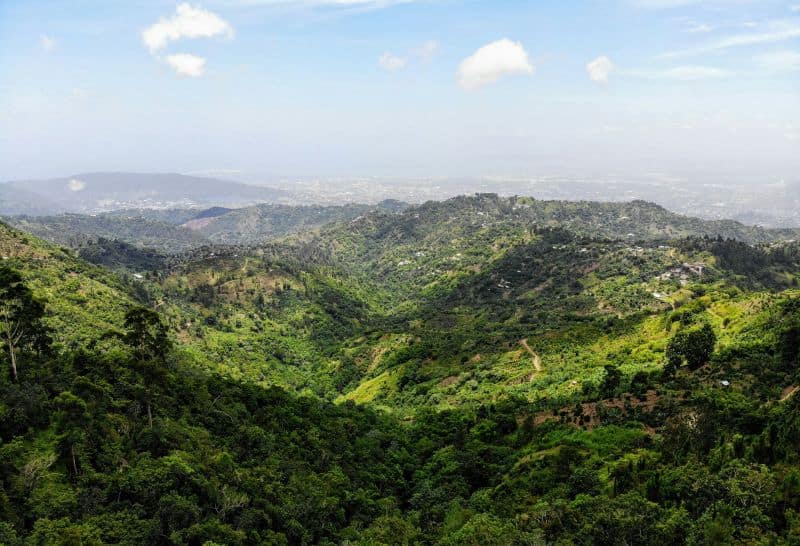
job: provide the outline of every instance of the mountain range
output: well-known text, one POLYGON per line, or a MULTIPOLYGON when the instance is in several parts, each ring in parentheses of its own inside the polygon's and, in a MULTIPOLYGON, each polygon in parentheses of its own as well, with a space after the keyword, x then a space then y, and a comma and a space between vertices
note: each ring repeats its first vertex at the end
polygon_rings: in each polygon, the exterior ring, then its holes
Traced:
POLYGON ((197 207, 215 205, 228 205, 239 206, 263 202, 275 202, 289 198, 285 191, 217 179, 169 173, 153 173, 97 172, 44 180, 24 180, 7 182, 0 185, 0 215, 76 212, 90 213, 142 207, 155 208, 197 207))

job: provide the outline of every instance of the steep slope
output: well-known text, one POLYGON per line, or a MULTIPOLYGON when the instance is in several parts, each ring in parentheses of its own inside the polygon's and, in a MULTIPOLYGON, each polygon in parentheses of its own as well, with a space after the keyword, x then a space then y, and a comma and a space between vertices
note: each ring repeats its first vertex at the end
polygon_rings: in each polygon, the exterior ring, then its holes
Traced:
POLYGON ((138 294, 135 286, 126 284, 117 277, 101 267, 94 266, 61 249, 0 223, 0 254, 2 265, 19 270, 37 297, 44 301, 49 311, 45 321, 52 329, 54 339, 60 346, 79 346, 95 338, 98 332, 103 332, 120 326, 125 311, 133 305, 142 294, 138 294))
POLYGON ((279 385, 332 398, 342 382, 331 374, 337 363, 336 351, 341 341, 358 335, 377 312, 368 290, 330 267, 320 266, 317 259, 302 249, 278 245, 272 245, 251 249, 225 246, 209 247, 173 257, 154 283, 146 283, 160 310, 177 329, 177 335, 202 367, 240 379, 247 379, 263 385, 279 385))

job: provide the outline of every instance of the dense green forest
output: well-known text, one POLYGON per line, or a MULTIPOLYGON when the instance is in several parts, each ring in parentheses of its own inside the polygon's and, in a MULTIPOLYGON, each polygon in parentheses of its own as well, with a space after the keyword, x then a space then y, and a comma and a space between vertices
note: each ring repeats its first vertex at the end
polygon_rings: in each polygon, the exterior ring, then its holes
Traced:
POLYGON ((282 237, 160 252, 122 237, 76 237, 65 249, 0 224, 0 330, 3 370, 0 374, 0 545, 170 544, 515 545, 555 544, 800 544, 800 288, 800 248, 789 233, 679 217, 648 203, 612 204, 549 202, 481 195, 414 207, 363 211, 318 227, 311 208, 292 212, 292 225, 314 227, 282 237))
POLYGON ((94 244, 98 239, 113 239, 144 249, 156 250, 163 253, 179 253, 210 244, 226 244, 249 245, 320 227, 330 222, 351 220, 369 212, 377 210, 395 212, 403 210, 407 205, 391 199, 374 205, 351 204, 334 206, 297 206, 262 204, 236 209, 213 207, 206 209, 145 209, 123 210, 97 214, 65 214, 50 216, 15 216, 8 219, 13 226, 57 244, 75 247, 94 244))
POLYGON ((76 247, 99 238, 114 239, 142 248, 154 249, 167 254, 183 253, 209 244, 242 245, 257 245, 298 233, 311 234, 324 226, 346 226, 350 220, 358 223, 357 234, 366 235, 368 230, 393 229, 395 237, 418 236, 430 227, 441 230, 443 221, 471 229, 490 224, 516 230, 525 226, 560 227, 576 234, 622 240, 655 240, 667 238, 717 236, 755 244, 800 239, 799 229, 766 229, 728 220, 706 221, 673 213, 656 204, 643 201, 621 202, 551 201, 522 197, 501 198, 494 194, 479 194, 473 197, 459 197, 442 202, 429 202, 406 212, 408 204, 388 199, 374 205, 355 204, 294 206, 271 204, 262 204, 236 209, 213 207, 206 209, 128 209, 96 214, 65 214, 50 216, 11 216, 6 219, 13 226, 57 244, 76 247))

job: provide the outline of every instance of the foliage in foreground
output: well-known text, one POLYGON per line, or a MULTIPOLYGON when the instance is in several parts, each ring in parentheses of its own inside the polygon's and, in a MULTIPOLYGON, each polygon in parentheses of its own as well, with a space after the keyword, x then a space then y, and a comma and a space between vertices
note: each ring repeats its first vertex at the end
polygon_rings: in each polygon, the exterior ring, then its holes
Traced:
MULTIPOLYGON (((411 424, 351 403, 339 405, 200 373, 171 348, 165 325, 153 311, 131 308, 120 330, 99 335, 89 348, 47 356, 47 352, 20 351, 18 379, 5 372, 0 383, 0 544, 541 544, 547 542, 586 544, 708 544, 793 542, 800 534, 800 425, 800 398, 789 395, 779 403, 753 391, 692 387, 720 369, 732 377, 750 376, 767 385, 796 379, 800 326, 797 300, 783 301, 761 331, 762 343, 729 351, 694 371, 683 365, 673 379, 645 378, 643 388, 657 390, 659 399, 647 413, 624 415, 611 410, 600 427, 576 427, 584 418, 583 407, 543 420, 528 403, 515 399, 442 412, 420 409, 411 424)), ((608 371, 608 395, 619 392, 619 377, 608 371)))

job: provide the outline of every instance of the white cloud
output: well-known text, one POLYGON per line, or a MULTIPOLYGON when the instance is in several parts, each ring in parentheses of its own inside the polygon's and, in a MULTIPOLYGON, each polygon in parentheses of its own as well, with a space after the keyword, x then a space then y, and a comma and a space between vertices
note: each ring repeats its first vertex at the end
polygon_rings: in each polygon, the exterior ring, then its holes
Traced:
POLYGON ((407 63, 407 59, 405 58, 396 56, 390 53, 386 52, 379 59, 379 65, 384 69, 391 72, 395 71, 400 70, 406 67, 407 63))
POLYGON ((190 54, 182 53, 167 56, 165 60, 168 65, 174 69, 177 74, 190 77, 198 77, 203 75, 205 71, 206 59, 201 57, 190 54))
POLYGON ((513 42, 508 39, 502 39, 483 46, 470 56, 463 60, 458 69, 458 84, 465 89, 475 89, 485 85, 493 83, 506 76, 520 74, 533 74, 534 68, 529 59, 528 54, 519 42, 513 42))
POLYGON ((722 78, 730 75, 729 71, 714 67, 693 65, 686 65, 663 70, 654 71, 650 70, 634 71, 629 71, 625 74, 650 79, 681 81, 686 82, 722 78))
POLYGON ((40 44, 43 50, 48 51, 46 52, 52 51, 55 47, 56 43, 55 39, 43 33, 40 37, 40 44))
POLYGON ((798 4, 790 6, 790 10, 793 12, 800 12, 800 4, 798 4))
POLYGON ((693 49, 674 51, 665 53, 659 56, 659 58, 675 58, 723 50, 734 47, 772 43, 789 40, 800 37, 800 25, 796 22, 779 21, 771 23, 769 31, 755 33, 748 33, 733 35, 727 37, 701 46, 693 49))
POLYGON ((232 38, 234 33, 232 26, 226 21, 210 11, 185 3, 177 6, 174 16, 168 19, 163 17, 157 22, 145 29, 142 33, 142 39, 145 45, 152 53, 164 48, 171 42, 186 38, 208 38, 223 35, 232 38))
POLYGON ((608 84, 609 74, 614 68, 612 61, 606 56, 600 56, 586 64, 586 70, 590 78, 594 82, 604 84, 608 84))
POLYGON ((86 182, 76 179, 70 179, 67 185, 68 189, 73 192, 78 192, 84 190, 86 186, 86 182))
POLYGON ((415 52, 417 56, 424 60, 429 60, 437 54, 440 48, 439 42, 435 40, 429 40, 422 44, 415 52))
POLYGON ((758 65, 763 68, 773 72, 790 72, 800 70, 800 52, 796 51, 787 50, 785 51, 778 51, 759 55, 754 59, 758 65))

